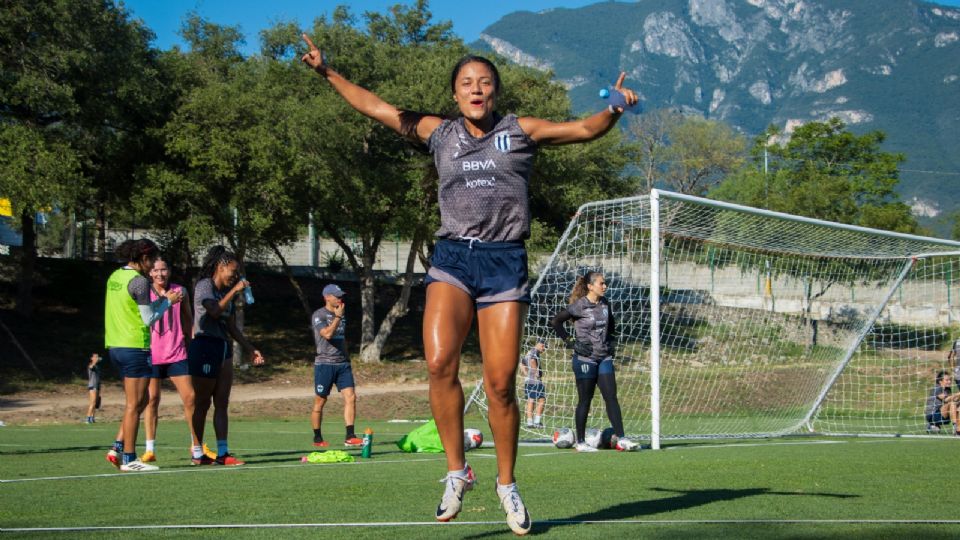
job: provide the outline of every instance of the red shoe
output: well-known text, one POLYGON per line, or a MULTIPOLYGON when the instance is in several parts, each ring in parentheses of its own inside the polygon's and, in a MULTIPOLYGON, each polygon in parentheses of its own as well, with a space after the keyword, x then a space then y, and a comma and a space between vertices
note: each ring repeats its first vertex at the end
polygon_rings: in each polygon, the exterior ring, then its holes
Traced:
POLYGON ((363 444, 363 440, 357 437, 349 437, 344 442, 344 446, 350 448, 361 447, 363 444))
POLYGON ((326 448, 330 445, 329 444, 328 442, 324 440, 314 440, 313 444, 315 447, 326 448))
POLYGON ((120 454, 116 450, 111 448, 106 455, 106 460, 114 466, 119 469, 121 464, 120 454))
POLYGON ((222 456, 218 456, 216 459, 216 463, 220 465, 229 466, 240 466, 246 463, 236 458, 232 455, 228 453, 222 456))
POLYGON ((199 465, 217 465, 219 461, 212 459, 208 456, 203 453, 200 458, 191 458, 191 464, 196 466, 199 465))

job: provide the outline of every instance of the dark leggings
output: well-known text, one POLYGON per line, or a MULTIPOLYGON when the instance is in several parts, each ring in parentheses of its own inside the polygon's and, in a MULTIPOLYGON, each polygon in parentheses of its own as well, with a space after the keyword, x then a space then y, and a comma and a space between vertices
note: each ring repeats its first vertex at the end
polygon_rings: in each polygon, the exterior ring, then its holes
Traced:
POLYGON ((617 397, 617 387, 614 373, 600 374, 597 379, 576 379, 576 383, 579 401, 576 408, 575 419, 577 442, 583 442, 585 438, 586 423, 591 403, 596 387, 599 386, 601 394, 604 400, 606 412, 615 433, 619 437, 624 437, 621 409, 617 397))

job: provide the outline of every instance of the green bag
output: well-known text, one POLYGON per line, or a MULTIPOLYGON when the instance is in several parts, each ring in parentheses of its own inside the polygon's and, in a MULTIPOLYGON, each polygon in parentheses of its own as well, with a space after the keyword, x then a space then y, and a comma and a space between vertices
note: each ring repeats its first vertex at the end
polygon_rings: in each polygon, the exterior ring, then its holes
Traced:
POLYGON ((355 458, 344 451, 336 450, 329 450, 331 451, 319 452, 313 452, 304 457, 302 461, 313 463, 325 463, 348 462, 354 462, 355 458))
POLYGON ((444 451, 436 425, 435 420, 431 419, 430 421, 415 429, 400 439, 396 443, 401 451, 413 453, 441 453, 444 451))

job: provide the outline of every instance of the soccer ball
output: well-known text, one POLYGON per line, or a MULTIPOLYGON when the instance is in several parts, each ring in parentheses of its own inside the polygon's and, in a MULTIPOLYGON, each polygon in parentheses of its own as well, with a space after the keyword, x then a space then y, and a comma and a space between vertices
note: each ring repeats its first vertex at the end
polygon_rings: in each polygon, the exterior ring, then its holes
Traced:
POLYGON ((472 428, 468 428, 464 430, 464 450, 470 450, 478 448, 482 445, 483 439, 482 431, 472 428))
POLYGON ((591 428, 586 431, 585 438, 584 442, 588 445, 594 448, 600 448, 602 434, 600 430, 591 428))
POLYGON ((573 447, 575 443, 575 436, 572 430, 568 428, 561 428, 561 429, 554 431, 552 438, 554 445, 558 448, 564 449, 573 447))

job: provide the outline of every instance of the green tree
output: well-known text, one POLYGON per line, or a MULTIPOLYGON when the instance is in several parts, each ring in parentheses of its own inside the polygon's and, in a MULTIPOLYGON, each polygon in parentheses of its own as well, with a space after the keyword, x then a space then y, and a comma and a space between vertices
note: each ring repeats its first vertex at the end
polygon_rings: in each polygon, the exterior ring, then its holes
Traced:
POLYGON ((900 201, 895 189, 899 179, 898 165, 905 159, 903 155, 880 150, 886 135, 877 130, 860 136, 849 131, 841 120, 834 118, 826 122, 812 122, 799 127, 787 139, 773 126, 757 138, 751 151, 752 163, 731 175, 710 193, 711 198, 841 223, 909 233, 917 231, 918 226, 907 205, 900 201), (767 173, 763 170, 764 151, 768 157, 767 173))
POLYGON ((640 193, 649 193, 662 178, 666 163, 668 159, 667 152, 669 141, 668 136, 673 127, 682 121, 682 116, 677 112, 670 109, 657 109, 638 115, 629 117, 627 131, 637 145, 637 154, 636 163, 640 172, 640 193))
MULTIPOLYGON (((81 201, 94 207, 103 223, 108 199, 123 204, 129 199, 132 172, 144 158, 144 136, 153 115, 155 53, 148 44, 153 35, 113 2, 71 2, 64 0, 44 0, 36 2, 13 0, 4 3, 0 16, 0 118, 4 131, 4 155, 26 147, 33 163, 16 163, 26 156, 10 156, 6 165, 27 176, 5 179, 3 188, 19 210, 25 242, 22 265, 30 268, 36 252, 33 216, 36 209, 57 205, 65 210, 81 201), (54 155, 47 167, 39 165, 54 155), (31 189, 17 189, 27 183, 31 189)), ((29 301, 33 272, 24 272, 17 308, 26 315, 32 310, 29 301)), ((101 254, 104 243, 101 233, 101 254)))
POLYGON ((675 191, 687 194, 702 196, 713 186, 720 182, 726 174, 738 169, 742 166, 746 145, 744 138, 735 132, 726 123, 694 117, 685 117, 676 122, 668 122, 666 133, 669 144, 662 153, 664 164, 663 182, 675 191))

